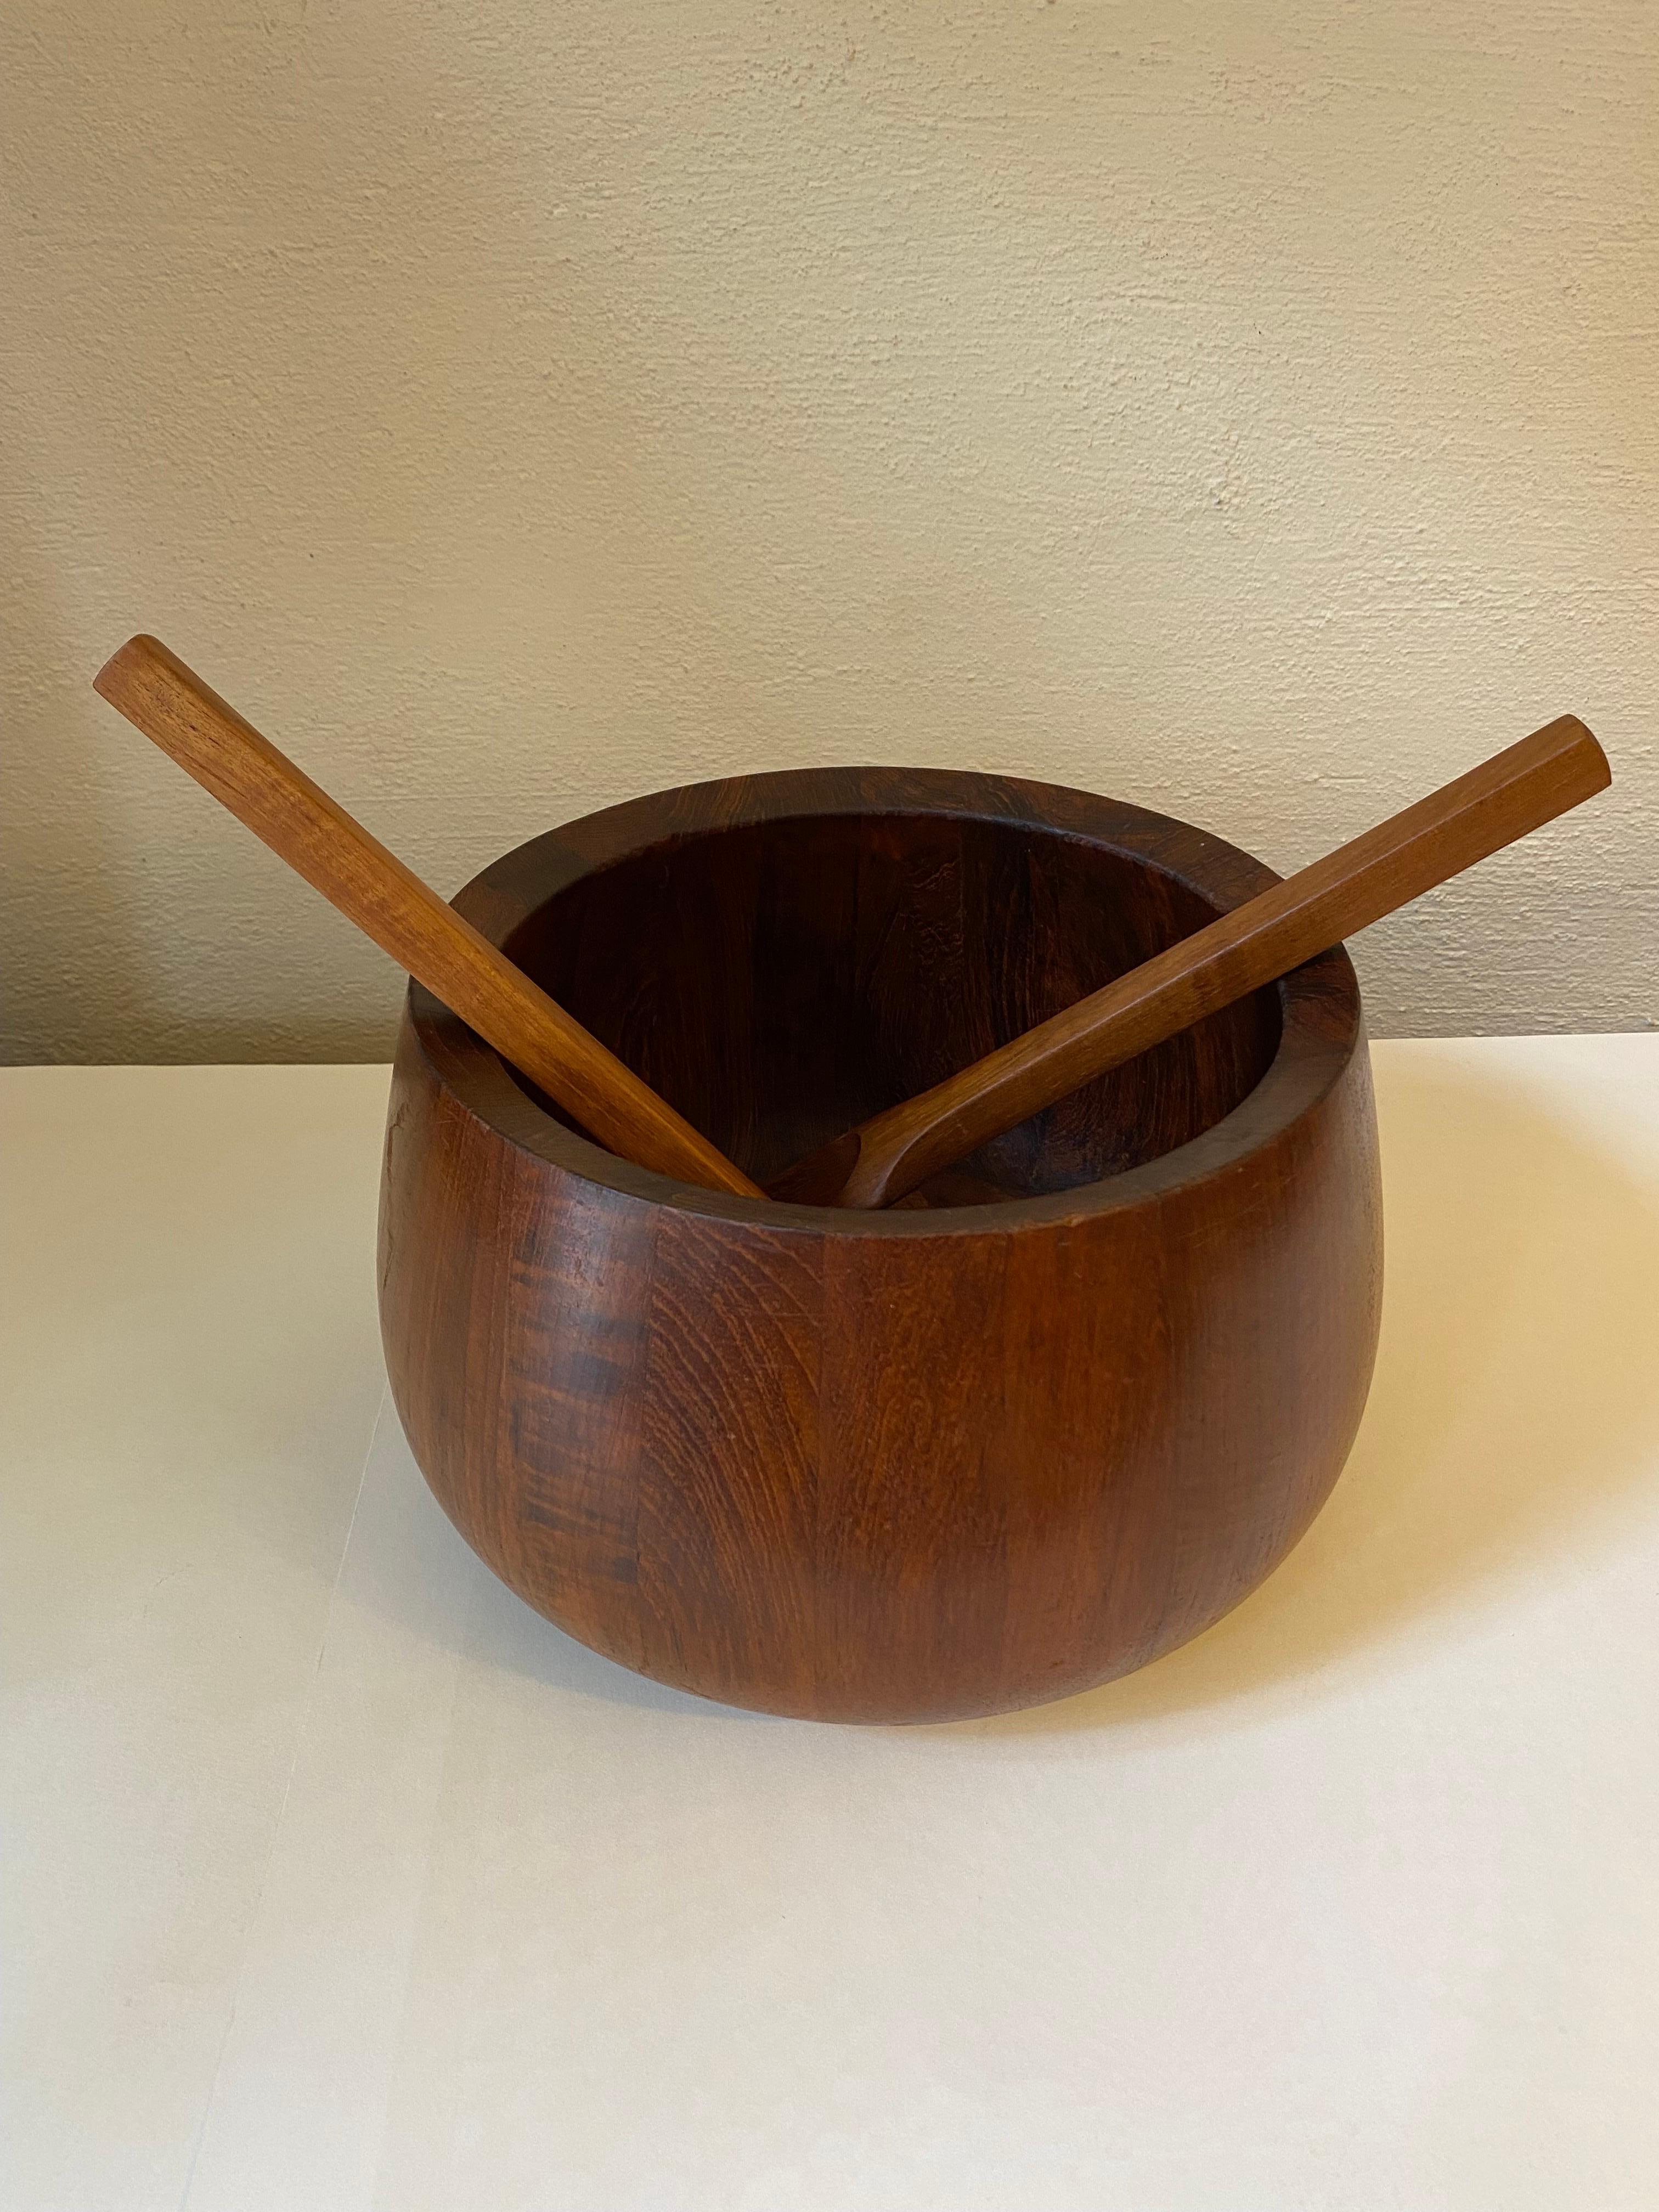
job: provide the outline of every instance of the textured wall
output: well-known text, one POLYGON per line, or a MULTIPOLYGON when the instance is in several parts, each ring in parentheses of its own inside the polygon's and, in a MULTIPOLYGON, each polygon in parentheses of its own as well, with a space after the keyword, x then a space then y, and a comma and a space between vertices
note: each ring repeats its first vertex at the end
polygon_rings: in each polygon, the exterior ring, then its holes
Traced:
POLYGON ((1648 0, 1400 4, 811 6, 472 0, 10 0, 0 17, 3 240, 0 466, 7 1015, 12 1058, 364 1057, 385 1053, 398 988, 391 969, 88 691, 93 668, 133 628, 156 629, 442 888, 531 831, 643 788, 737 769, 868 758, 997 767, 1081 784, 1190 815, 1288 867, 1566 708, 1589 718, 1615 760, 1611 797, 1361 940, 1358 952, 1378 1033, 1646 1025, 1659 1015, 1659 776, 1651 744, 1659 697, 1659 21, 1648 0))

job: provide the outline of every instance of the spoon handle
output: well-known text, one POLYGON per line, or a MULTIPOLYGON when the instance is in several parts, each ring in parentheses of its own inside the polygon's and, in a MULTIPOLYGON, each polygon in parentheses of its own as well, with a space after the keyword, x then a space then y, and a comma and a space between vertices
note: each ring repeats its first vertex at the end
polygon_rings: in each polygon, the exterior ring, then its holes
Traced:
POLYGON ((625 1158, 671 1176, 727 1192, 759 1197, 760 1188, 155 638, 140 635, 129 641, 98 672, 94 687, 370 938, 600 1141, 625 1158))
POLYGON ((799 1202, 872 1207, 890 1205, 927 1178, 1079 1087, 1261 987, 1607 787, 1612 775, 1601 746, 1580 720, 1563 715, 1433 793, 926 1091, 866 1122, 798 1164, 771 1187, 775 1196, 799 1202))

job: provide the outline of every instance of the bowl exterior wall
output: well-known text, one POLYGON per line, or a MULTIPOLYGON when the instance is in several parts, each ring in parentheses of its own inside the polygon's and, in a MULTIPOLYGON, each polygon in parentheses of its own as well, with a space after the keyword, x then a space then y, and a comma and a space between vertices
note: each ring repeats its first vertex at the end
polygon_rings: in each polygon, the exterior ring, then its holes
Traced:
POLYGON ((1382 1261, 1378 1164, 1368 1059, 1344 959, 1322 1043, 1316 1000, 1285 1048, 1308 1059, 1307 1103, 1255 1140, 1216 1130, 1158 1173, 1125 1177, 1121 1203, 1018 1206, 828 1224, 807 1209, 680 1208, 586 1177, 518 1140, 458 1093, 460 1024, 405 1018, 393 1080, 381 1205, 382 1322, 394 1397, 414 1454, 454 1524, 500 1577, 562 1629, 629 1668, 708 1697, 777 1713, 843 1721, 918 1722, 981 1715, 1047 1701, 1132 1670, 1200 1632, 1255 1588, 1303 1534, 1342 1468, 1363 1408, 1376 1343, 1382 1261))

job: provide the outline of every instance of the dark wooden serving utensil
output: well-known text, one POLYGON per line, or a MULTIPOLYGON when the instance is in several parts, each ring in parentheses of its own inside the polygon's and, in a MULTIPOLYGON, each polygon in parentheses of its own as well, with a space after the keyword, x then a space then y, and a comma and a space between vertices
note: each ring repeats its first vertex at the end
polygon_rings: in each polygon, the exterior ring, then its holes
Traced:
POLYGON ((1289 971, 1608 787, 1612 773, 1600 745, 1582 720, 1565 715, 917 1097, 876 1115, 795 1164, 770 1186, 770 1195, 787 1202, 872 1208, 899 1202, 925 1180, 1074 1091, 1289 971))
POLYGON ((759 1198, 759 1188, 155 639, 138 635, 121 648, 94 678, 95 689, 403 967, 605 1145, 641 1166, 715 1189, 759 1198))

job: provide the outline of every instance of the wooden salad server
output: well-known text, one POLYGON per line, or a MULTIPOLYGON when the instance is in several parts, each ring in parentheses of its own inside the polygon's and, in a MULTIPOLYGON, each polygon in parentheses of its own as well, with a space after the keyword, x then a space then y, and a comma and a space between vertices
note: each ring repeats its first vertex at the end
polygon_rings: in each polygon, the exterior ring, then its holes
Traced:
POLYGON ((94 678, 94 688, 485 1041, 574 1117, 583 1129, 626 1159, 679 1179, 733 1194, 762 1197, 759 1188, 155 639, 142 635, 129 640, 94 678))
POLYGON ((1566 714, 917 1097, 874 1116, 793 1166, 770 1186, 770 1194, 787 1202, 872 1208, 899 1202, 921 1182, 1065 1096, 1313 957, 1608 787, 1612 773, 1600 745, 1583 721, 1566 714))

